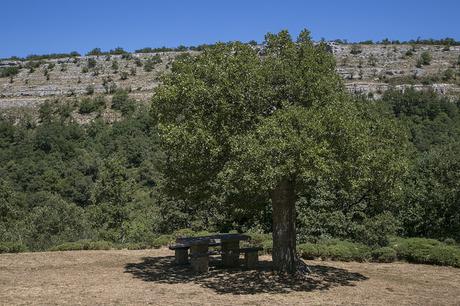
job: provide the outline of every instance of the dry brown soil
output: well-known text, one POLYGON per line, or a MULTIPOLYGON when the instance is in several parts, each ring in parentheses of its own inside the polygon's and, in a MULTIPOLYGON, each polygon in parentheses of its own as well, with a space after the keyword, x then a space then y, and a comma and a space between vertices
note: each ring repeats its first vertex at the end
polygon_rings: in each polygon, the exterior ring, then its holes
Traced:
POLYGON ((307 261, 313 273, 306 276, 291 277, 275 274, 270 269, 270 256, 261 257, 261 266, 258 270, 246 271, 241 269, 229 270, 220 268, 217 259, 213 264, 208 274, 198 275, 192 273, 188 267, 179 267, 172 265, 173 253, 167 249, 134 251, 126 250, 96 251, 82 251, 6 254, 0 255, 0 305, 32 304, 37 305, 78 304, 91 305, 112 304, 117 305, 140 304, 169 305, 173 304, 186 305, 365 305, 460 305, 460 269, 445 267, 399 263, 386 264, 345 262, 307 261))

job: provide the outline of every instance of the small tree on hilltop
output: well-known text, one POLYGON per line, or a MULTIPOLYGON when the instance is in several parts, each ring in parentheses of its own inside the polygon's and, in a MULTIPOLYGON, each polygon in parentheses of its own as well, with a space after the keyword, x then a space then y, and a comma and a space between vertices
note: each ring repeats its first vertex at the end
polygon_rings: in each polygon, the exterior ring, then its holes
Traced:
POLYGON ((363 110, 346 95, 341 79, 335 72, 335 61, 324 44, 314 45, 307 30, 303 30, 295 43, 287 31, 266 35, 262 57, 250 46, 240 43, 220 44, 207 48, 199 55, 182 57, 173 63, 171 73, 164 77, 163 84, 156 88, 152 106, 152 112, 160 131, 163 147, 167 156, 164 167, 164 191, 174 199, 183 201, 189 209, 202 209, 219 205, 221 210, 233 208, 258 209, 271 203, 273 226, 273 264, 277 271, 295 272, 297 265, 296 248, 295 207, 298 195, 315 189, 318 182, 332 186, 343 184, 346 192, 336 195, 343 198, 343 205, 363 205, 363 199, 368 199, 370 189, 381 202, 396 188, 401 172, 405 169, 396 145, 403 142, 391 126, 369 118, 363 110))

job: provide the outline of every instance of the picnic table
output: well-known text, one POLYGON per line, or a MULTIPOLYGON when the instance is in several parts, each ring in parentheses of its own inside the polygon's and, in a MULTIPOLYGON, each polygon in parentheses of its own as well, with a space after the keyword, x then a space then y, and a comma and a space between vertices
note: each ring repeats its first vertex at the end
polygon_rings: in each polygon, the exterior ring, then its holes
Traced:
POLYGON ((175 250, 175 262, 180 265, 190 263, 194 271, 201 272, 207 272, 209 267, 209 255, 221 255, 223 267, 239 267, 239 255, 243 252, 245 260, 245 266, 248 268, 254 268, 258 262, 258 251, 262 249, 258 247, 250 247, 240 248, 240 241, 249 240, 251 236, 239 234, 217 234, 198 237, 185 237, 176 239, 176 243, 169 246, 170 250, 175 250), (208 247, 220 247, 220 250, 214 250, 210 251, 208 247))

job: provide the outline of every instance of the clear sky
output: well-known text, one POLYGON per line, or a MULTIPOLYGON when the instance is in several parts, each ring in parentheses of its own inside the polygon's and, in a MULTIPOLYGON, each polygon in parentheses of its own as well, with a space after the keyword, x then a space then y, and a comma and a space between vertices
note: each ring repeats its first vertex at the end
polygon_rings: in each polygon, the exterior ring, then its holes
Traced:
POLYGON ((252 39, 262 41, 265 33, 288 29, 295 36, 303 28, 311 29, 314 39, 325 38, 329 40, 338 38, 356 41, 371 39, 378 40, 385 38, 404 40, 415 39, 419 36, 423 38, 438 38, 451 37, 460 41, 460 0, 318 0, 314 1, 284 0, 277 1, 267 0, 190 1, 180 0, 169 1, 125 0, 82 0, 78 1, 60 0, 0 0, 0 57, 19 56, 76 51, 84 53, 96 46, 106 50, 120 46, 130 51, 144 47, 152 47, 190 45, 234 40, 247 41, 252 39))

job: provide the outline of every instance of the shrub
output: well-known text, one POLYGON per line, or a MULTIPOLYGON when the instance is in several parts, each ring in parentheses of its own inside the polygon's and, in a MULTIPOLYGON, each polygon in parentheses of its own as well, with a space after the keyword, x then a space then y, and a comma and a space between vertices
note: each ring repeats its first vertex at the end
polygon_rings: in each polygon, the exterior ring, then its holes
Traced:
POLYGON ((410 261, 412 257, 419 257, 422 253, 426 253, 428 249, 440 245, 439 241, 433 239, 421 238, 396 238, 391 241, 390 246, 396 250, 399 258, 401 259, 405 259, 410 261))
POLYGON ((346 241, 332 240, 326 244, 323 251, 327 257, 333 260, 352 261, 354 260, 359 262, 367 260, 369 257, 370 248, 362 244, 354 243, 346 241))
POLYGON ((3 253, 14 253, 25 252, 28 250, 26 246, 24 244, 17 242, 0 242, 0 254, 3 253))
POLYGON ((51 251, 60 251, 81 250, 109 250, 114 248, 114 246, 111 242, 105 241, 96 241, 84 240, 80 240, 80 241, 64 243, 53 247, 48 250, 51 251))
POLYGON ((381 247, 383 248, 379 248, 372 251, 371 254, 373 260, 379 262, 386 262, 386 263, 395 261, 397 258, 397 251, 390 247, 381 247))
POLYGON ((153 247, 155 248, 159 248, 167 245, 174 242, 175 240, 175 238, 171 235, 161 235, 155 239, 154 240, 152 244, 153 247))
POLYGON ((114 69, 114 71, 118 70, 119 67, 118 64, 117 60, 113 60, 112 63, 111 67, 113 71, 114 69))
POLYGON ((106 94, 110 94, 115 92, 117 88, 117 86, 110 77, 106 78, 104 77, 102 81, 102 84, 104 88, 106 94))
POLYGON ((127 243, 129 244, 125 244, 124 247, 129 250, 139 250, 148 249, 152 246, 150 244, 146 243, 127 243))
POLYGON ((262 244, 263 252, 267 254, 271 254, 272 253, 273 245, 273 241, 271 240, 264 240, 262 244))
POLYGON ((91 69, 92 68, 96 67, 97 62, 96 61, 94 58, 89 58, 87 61, 87 67, 91 69))
POLYGON ((27 68, 28 68, 30 73, 34 72, 34 70, 40 67, 43 63, 43 61, 30 61, 25 64, 26 69, 27 68))
POLYGON ((196 232, 190 229, 184 228, 185 229, 180 229, 173 232, 172 237, 175 239, 179 238, 190 237, 199 236, 196 232))
POLYGON ((297 250, 299 254, 302 258, 312 260, 321 256, 326 255, 319 251, 319 246, 318 244, 310 243, 302 243, 304 244, 300 244, 297 248, 297 250))
POLYGON ((96 55, 94 56, 100 55, 104 54, 103 53, 100 48, 95 48, 93 49, 87 53, 86 54, 87 56, 96 55))
POLYGON ((397 252, 398 258, 406 260, 413 263, 419 263, 441 265, 449 265, 457 267, 460 267, 460 248, 444 244, 434 239, 420 238, 410 238, 404 239, 400 238, 392 241, 392 246, 397 252))
POLYGON ((98 96, 92 99, 90 98, 83 98, 80 103, 79 109, 79 113, 82 114, 87 114, 92 112, 97 111, 104 107, 106 103, 104 96, 98 96))
POLYGON ((127 80, 128 78, 128 73, 126 71, 122 71, 120 75, 120 79, 123 80, 127 80))
POLYGON ((129 98, 127 91, 123 90, 117 90, 112 98, 112 109, 113 109, 121 111, 124 115, 132 112, 135 108, 134 102, 133 100, 129 98))
POLYGON ((144 71, 149 72, 151 72, 154 68, 155 64, 154 64, 149 60, 148 59, 144 65, 144 71))
POLYGON ((161 57, 158 55, 156 55, 151 57, 145 62, 144 67, 144 71, 149 72, 153 70, 156 64, 158 64, 162 62, 161 57))
POLYGON ((118 47, 109 51, 109 54, 118 55, 122 55, 127 53, 129 52, 125 51, 122 47, 118 47))
POLYGON ((0 69, 0 77, 11 77, 17 75, 19 72, 19 68, 15 66, 11 66, 13 67, 5 67, 0 69))
POLYGON ((135 67, 131 67, 130 70, 130 74, 131 76, 135 76, 137 72, 135 67))
POLYGON ((256 245, 263 245, 265 242, 270 241, 272 240, 272 236, 271 234, 259 233, 249 233, 250 238, 251 236, 250 242, 251 244, 256 245))
POLYGON ((420 63, 423 65, 430 65, 432 58, 431 54, 429 52, 425 51, 423 52, 422 53, 420 57, 420 63))
POLYGON ((444 265, 456 267, 460 267, 460 248, 453 246, 445 245, 440 246, 432 248, 429 252, 429 256, 426 262, 427 263, 438 265, 444 265))
POLYGON ((377 65, 377 58, 373 55, 371 55, 368 60, 368 64, 372 66, 372 67, 376 67, 377 65))
POLYGON ((350 53, 354 55, 362 53, 362 49, 360 45, 355 44, 353 45, 352 45, 350 53))
POLYGON ((317 244, 307 243, 302 244, 298 246, 298 251, 301 257, 308 259, 320 258, 325 259, 348 261, 364 261, 370 258, 370 248, 362 244, 333 239, 329 240, 323 241, 317 244))
POLYGON ((448 245, 455 245, 456 243, 457 242, 453 239, 451 238, 446 238, 444 241, 445 244, 448 245))
POLYGON ((391 213, 382 213, 370 218, 365 218, 361 224, 354 224, 354 230, 353 241, 362 243, 368 245, 368 246, 379 247, 387 246, 389 242, 388 236, 395 234, 397 228, 396 219, 391 213))
POLYGON ((250 246, 255 246, 262 247, 263 249, 263 253, 268 254, 272 252, 273 245, 272 236, 271 234, 259 233, 248 233, 248 234, 251 238, 248 242, 244 243, 247 245, 250 246))
MULTIPOLYGON (((30 211, 27 221, 29 222, 29 232, 26 242, 28 247, 32 250, 45 250, 53 246, 70 241, 76 241, 88 237, 89 233, 89 228, 85 217, 83 208, 72 202, 68 202, 58 195, 43 191, 31 195, 27 200, 29 203, 33 203, 34 207, 30 211)), ((46 139, 46 134, 43 134, 44 138, 40 137, 36 142, 35 146, 45 151, 55 150, 57 146, 54 142, 46 139)), ((42 177, 43 183, 51 181, 57 177, 55 172, 49 171, 47 176, 42 177)))
POLYGON ((86 88, 86 94, 89 95, 95 94, 94 93, 95 89, 94 86, 95 85, 88 85, 86 88))
POLYGON ((447 81, 451 80, 455 78, 455 74, 453 69, 450 68, 446 69, 443 73, 442 80, 447 81))

